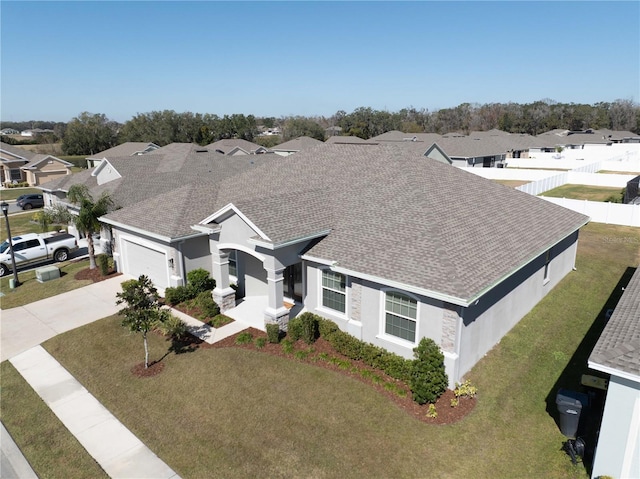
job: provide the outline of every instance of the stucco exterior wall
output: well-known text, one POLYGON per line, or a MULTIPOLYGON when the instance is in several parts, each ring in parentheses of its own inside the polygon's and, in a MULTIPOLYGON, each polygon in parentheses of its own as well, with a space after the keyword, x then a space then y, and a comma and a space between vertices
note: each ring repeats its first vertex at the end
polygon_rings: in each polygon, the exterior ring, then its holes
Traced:
POLYGON ((191 238, 178 245, 178 248, 182 253, 185 274, 192 270, 200 268, 204 269, 212 273, 212 265, 208 236, 201 236, 203 237, 191 238))
POLYGON ((309 261, 305 261, 306 285, 305 309, 335 322, 341 329, 366 342, 372 343, 407 358, 413 358, 413 349, 422 337, 430 337, 443 349, 450 388, 461 381, 465 374, 526 314, 574 267, 577 242, 577 232, 552 248, 549 266, 549 281, 544 280, 546 253, 535 259, 528 265, 481 297, 476 304, 466 308, 423 296, 407 293, 418 301, 416 332, 416 343, 384 334, 384 303, 385 293, 388 289, 385 285, 353 277, 347 277, 346 290, 346 313, 342 314, 322 306, 321 272, 326 266, 309 261))
POLYGON ((551 260, 549 266, 549 281, 544 281, 544 269, 546 258, 544 253, 506 280, 485 294, 474 304, 462 310, 463 321, 458 348, 460 358, 458 375, 462 377, 516 324, 574 267, 578 236, 577 232, 551 248, 551 260))
POLYGON ((593 478, 603 475, 619 478, 628 478, 637 477, 640 472, 640 383, 614 376, 611 376, 609 384, 601 426, 594 461, 592 473, 593 478))

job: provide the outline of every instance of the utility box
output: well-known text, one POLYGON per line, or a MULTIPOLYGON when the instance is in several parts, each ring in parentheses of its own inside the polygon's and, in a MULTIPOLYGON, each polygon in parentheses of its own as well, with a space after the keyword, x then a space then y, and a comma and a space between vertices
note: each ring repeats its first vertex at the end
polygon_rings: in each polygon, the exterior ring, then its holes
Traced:
POLYGON ((42 283, 50 280, 60 278, 60 271, 58 267, 54 266, 45 266, 47 267, 38 268, 36 271, 36 280, 42 283))
POLYGON ((576 438, 582 409, 588 407, 588 396, 585 394, 565 389, 560 389, 557 394, 556 399, 556 403, 560 418, 560 427, 562 434, 569 438, 576 438))

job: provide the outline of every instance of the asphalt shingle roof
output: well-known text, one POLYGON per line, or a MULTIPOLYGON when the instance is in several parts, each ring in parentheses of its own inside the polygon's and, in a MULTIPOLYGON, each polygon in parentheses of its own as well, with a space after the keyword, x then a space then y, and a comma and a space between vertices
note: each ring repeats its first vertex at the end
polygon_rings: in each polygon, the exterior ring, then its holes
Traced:
POLYGON ((147 148, 155 146, 152 142, 126 142, 88 157, 90 159, 98 159, 114 157, 132 156, 144 151, 147 148))
POLYGON ((23 158, 26 160, 30 160, 37 155, 33 152, 26 149, 21 148, 2 142, 0 142, 0 160, 4 162, 24 161, 20 159, 23 158))
POLYGON ((626 288, 613 313, 603 331, 590 356, 589 361, 636 377, 640 382, 640 268, 638 268, 626 288))
MULTIPOLYGON (((307 252, 311 256, 331 262, 352 271, 467 300, 474 297, 576 230, 587 221, 587 217, 543 200, 422 156, 422 152, 395 144, 371 145, 322 145, 290 156, 258 155, 231 157, 201 150, 197 145, 176 145, 140 157, 116 158, 108 160, 124 177, 99 186, 94 178, 82 173, 73 177, 88 184, 96 195, 107 189, 122 208, 107 215, 110 220, 169 238, 183 237, 194 233, 192 227, 231 202, 275 243, 291 240, 330 230, 329 234, 307 252)), ((70 181, 63 177, 57 184, 68 188, 70 181)))
POLYGON ((270 148, 275 151, 283 150, 284 151, 299 151, 313 147, 323 143, 317 139, 306 136, 303 136, 296 138, 280 144, 270 148))

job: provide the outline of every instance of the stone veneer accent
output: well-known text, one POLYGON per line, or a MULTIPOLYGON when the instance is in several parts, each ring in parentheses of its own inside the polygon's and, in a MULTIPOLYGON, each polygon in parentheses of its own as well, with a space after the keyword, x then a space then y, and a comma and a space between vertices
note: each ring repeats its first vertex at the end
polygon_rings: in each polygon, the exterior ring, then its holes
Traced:
POLYGON ((270 324, 279 324, 280 330, 286 332, 288 328, 289 316, 288 310, 286 313, 281 316, 275 318, 265 312, 264 321, 265 325, 270 324))
POLYGON ((351 285, 350 298, 351 306, 350 319, 357 321, 361 321, 361 314, 362 292, 362 287, 361 280, 354 277, 351 281, 351 285))
POLYGON ((228 310, 234 308, 236 305, 235 291, 221 295, 214 290, 213 294, 213 298, 216 303, 219 306, 221 314, 228 310))
POLYGON ((457 327, 459 317, 455 306, 444 304, 443 308, 442 331, 441 346, 444 351, 455 353, 455 346, 457 327))

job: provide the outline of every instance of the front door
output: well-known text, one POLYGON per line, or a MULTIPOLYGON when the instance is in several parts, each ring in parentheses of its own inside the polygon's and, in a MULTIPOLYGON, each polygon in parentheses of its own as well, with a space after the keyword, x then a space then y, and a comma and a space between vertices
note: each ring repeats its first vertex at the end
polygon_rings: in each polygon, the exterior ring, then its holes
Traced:
POLYGON ((292 299, 298 302, 302 301, 303 286, 302 277, 302 263, 298 263, 286 267, 283 276, 283 292, 285 297, 292 299))

